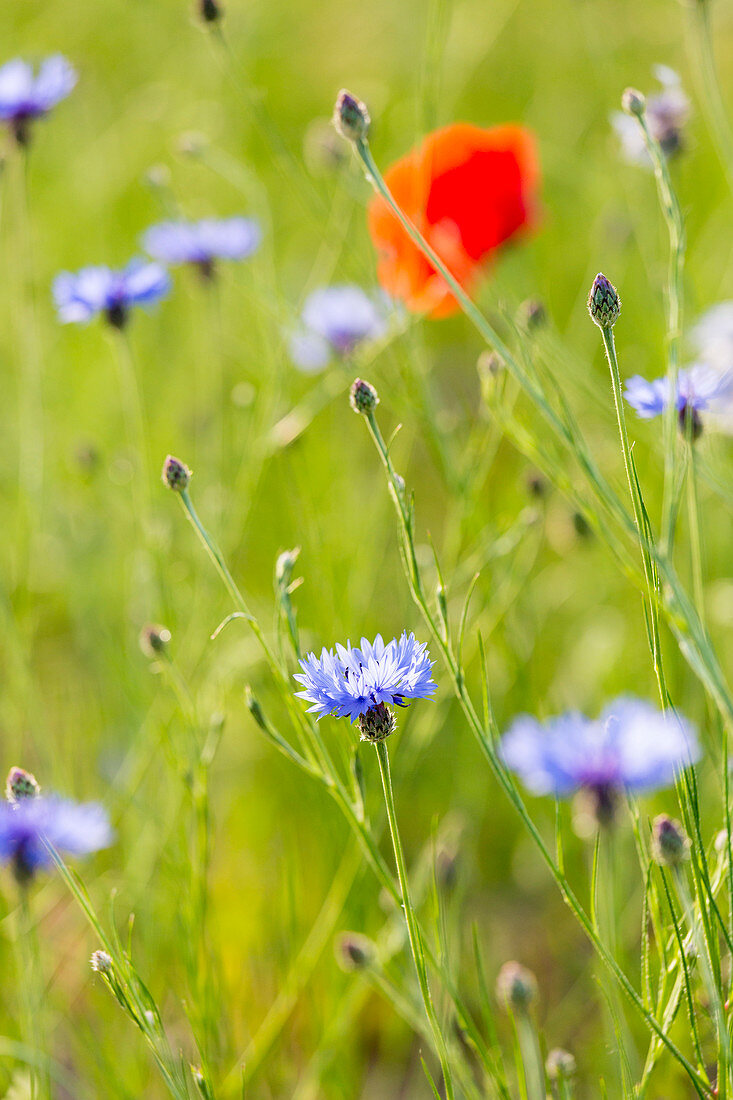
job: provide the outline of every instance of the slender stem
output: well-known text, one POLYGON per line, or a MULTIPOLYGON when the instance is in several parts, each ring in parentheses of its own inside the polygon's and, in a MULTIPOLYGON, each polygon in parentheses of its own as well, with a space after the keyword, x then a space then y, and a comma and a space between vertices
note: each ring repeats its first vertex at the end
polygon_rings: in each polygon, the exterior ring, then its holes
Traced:
POLYGON ((636 527, 638 532, 648 595, 648 607, 650 615, 653 662, 663 709, 669 703, 664 675, 659 626, 658 606, 661 595, 658 573, 647 547, 648 543, 653 545, 653 536, 644 505, 634 466, 632 451, 627 431, 620 374, 612 327, 603 327, 601 333, 610 370, 615 407, 624 463, 636 527))
POLYGON ((32 916, 28 886, 24 884, 19 887, 17 944, 18 974, 18 989, 22 990, 23 1012, 23 1038, 27 1046, 37 1054, 37 1060, 29 1064, 31 1100, 51 1100, 51 1089, 43 1021, 44 1013, 43 1009, 44 1001, 43 981, 40 962, 40 948, 36 928, 32 916))
POLYGON ((702 624, 705 625, 703 553, 700 519, 696 451, 694 442, 690 439, 688 444, 687 499, 693 593, 697 612, 702 624))
MULTIPOLYGON (((651 134, 645 114, 636 117, 653 165, 660 203, 668 231, 670 245, 667 290, 667 380, 670 394, 677 394, 683 301, 683 271, 685 258, 686 240, 683 213, 671 180, 667 159, 659 143, 651 134)), ((673 507, 674 490, 677 479, 677 406, 675 400, 669 400, 664 414, 665 458, 662 521, 662 546, 670 552, 674 539, 675 513, 673 507)))
POLYGON ((729 184, 733 188, 733 135, 721 91, 713 44, 713 37, 711 21, 710 0, 694 0, 693 6, 695 10, 693 18, 700 56, 700 63, 705 105, 715 144, 729 184))
POLYGON ((517 1036, 522 1058, 528 1100, 546 1100, 545 1076, 542 1058, 536 1030, 527 1011, 517 1012, 516 1021, 517 1036))
POLYGON ((565 875, 553 858, 510 775, 497 755, 494 743, 477 713, 466 688, 463 673, 427 603, 415 554, 410 517, 403 494, 395 490, 395 473, 385 444, 375 418, 372 414, 365 417, 388 476, 388 483, 399 518, 405 554, 405 568, 412 596, 422 615, 443 658, 454 686, 454 690, 468 723, 495 777, 524 824, 562 895, 594 948, 623 991, 650 1028, 686 1071, 698 1095, 703 1097, 711 1095, 710 1083, 695 1069, 645 1004, 625 973, 603 943, 565 875))
POLYGON ((444 1079, 447 1100, 453 1100, 454 1090, 446 1044, 438 1021, 429 986, 427 970, 420 932, 410 897, 406 865, 398 827, 392 785, 388 749, 385 739, 375 743, 398 876, 410 947, 416 971, 423 1004, 439 1058, 444 1079))

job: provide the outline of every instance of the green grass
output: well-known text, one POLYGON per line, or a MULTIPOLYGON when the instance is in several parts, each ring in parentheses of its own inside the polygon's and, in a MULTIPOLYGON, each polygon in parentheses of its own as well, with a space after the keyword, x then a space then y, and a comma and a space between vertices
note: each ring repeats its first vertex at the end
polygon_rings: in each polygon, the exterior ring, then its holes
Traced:
MULTIPOLYGON (((500 426, 506 416, 552 447, 539 412, 507 379, 482 404, 476 362, 485 344, 466 319, 412 321, 385 345, 317 377, 298 374, 287 357, 287 331, 309 289, 334 281, 375 282, 363 208, 371 192, 353 155, 336 172, 307 168, 303 141, 344 84, 370 103, 373 153, 382 169, 439 123, 521 121, 538 134, 543 175, 541 228, 495 263, 478 302, 502 336, 567 401, 603 474, 631 514, 607 367, 584 301, 598 269, 618 286, 624 306, 615 334, 622 376, 665 372, 667 235, 652 174, 622 163, 608 120, 627 84, 651 89, 654 62, 678 68, 694 103, 687 148, 671 169, 686 221, 685 321, 732 292, 733 205, 704 111, 688 8, 670 2, 429 0, 356 6, 300 1, 227 5, 224 48, 198 25, 186 0, 113 0, 103 3, 26 0, 1 12, 2 59, 62 51, 81 71, 74 94, 37 128, 29 159, 26 223, 19 158, 8 142, 0 183, 0 358, 4 413, 0 444, 0 500, 6 533, 0 545, 0 766, 24 765, 49 789, 107 804, 117 843, 80 869, 104 929, 130 941, 134 965, 159 1007, 172 1051, 198 1063, 192 1033, 207 1034, 215 1097, 240 1096, 239 1069, 246 1051, 247 1098, 419 1098, 432 1094, 419 1057, 438 1075, 400 915, 362 856, 335 801, 265 738, 244 704, 247 684, 277 731, 290 736, 285 700, 243 619, 210 636, 235 607, 158 470, 171 451, 193 467, 192 499, 268 639, 288 654, 272 581, 278 553, 299 545, 294 600, 304 650, 407 627, 429 638, 402 572, 399 528, 378 455, 346 395, 354 375, 370 378, 382 397, 377 416, 396 468, 415 495, 414 550, 433 609, 438 553, 455 637, 473 574, 480 571, 467 616, 463 656, 467 689, 481 712, 481 634, 497 728, 523 710, 544 716, 572 707, 594 713, 619 692, 657 698, 639 590, 617 566, 602 534, 579 534, 575 502, 553 487, 539 500, 526 487, 535 464, 500 426), (146 418, 144 467, 127 444, 118 348, 101 324, 60 327, 49 296, 53 275, 91 263, 123 264, 137 249, 142 230, 174 209, 193 217, 244 211, 262 220, 265 242, 251 262, 225 266, 214 290, 178 270, 171 299, 130 325, 132 356, 146 418), (187 785, 192 723, 200 745, 221 715, 225 722, 210 773, 209 966, 191 962, 191 811, 187 785), (138 632, 151 620, 172 630, 171 658, 195 705, 193 724, 169 672, 140 654, 138 632), (365 975, 341 971, 332 944, 347 929, 376 940, 383 967, 365 975), (511 320, 526 297, 543 299, 549 326, 518 344, 511 320), (182 136, 202 134, 198 157, 181 152, 182 136)), ((638 1081, 650 1038, 642 1020, 617 994, 482 757, 439 659, 437 701, 406 710, 389 745, 396 806, 417 911, 433 946, 441 928, 447 968, 478 1021, 483 1001, 471 943, 474 926, 513 1098, 513 1025, 492 998, 495 974, 515 957, 538 975, 536 1020, 544 1049, 566 1046, 578 1059, 577 1098, 631 1096, 621 1065, 638 1081), (433 855, 455 853, 455 881, 433 888, 433 855)), ((98 943, 59 876, 43 876, 33 893, 45 994, 40 1033, 61 1074, 53 1097, 151 1098, 170 1096, 143 1037, 87 964, 98 943)), ((721 669, 732 668, 733 584, 730 560, 731 441, 713 434, 698 445, 706 620, 721 669)), ((701 727, 707 754, 699 769, 701 835, 708 850, 724 823, 720 720, 665 624, 661 627, 666 679, 674 703, 701 727)), ((0 915, 0 1095, 24 1100, 20 986, 15 973, 17 891, 4 871, 0 915)), ((614 835, 616 959, 640 991, 643 882, 628 813, 614 835)), ((660 425, 628 415, 635 463, 655 530, 661 513, 664 455, 660 425)), ((375 753, 359 749, 371 829, 391 874, 393 866, 375 753)), ((576 837, 562 808, 565 871, 589 911, 594 845, 576 837)), ((644 1096, 672 1100, 693 1095, 680 1066, 663 1053, 644 1096)), ((326 719, 319 729, 345 781, 354 756, 355 731, 326 719)), ((731 13, 712 7, 724 100, 730 104, 731 13)), ((680 581, 692 592, 688 521, 683 507, 675 552, 680 581)), ((528 800, 532 818, 554 852, 555 810, 551 800, 528 800)), ((682 816, 672 790, 638 806, 640 834, 657 811, 682 816)), ((693 973, 702 1049, 715 1061, 714 1023, 699 1002, 703 976, 693 973)), ((584 494, 592 524, 599 513, 574 464, 561 456, 551 470, 584 494)), ((695 1063, 684 1001, 670 1036, 695 1063)), ((448 998, 433 970, 430 979, 441 1024, 451 1019, 448 998)), ((661 924, 677 958, 665 892, 657 880, 661 924)), ((640 570, 638 546, 618 534, 630 563, 640 570)), ((718 900, 727 918, 731 902, 724 884, 718 900)))

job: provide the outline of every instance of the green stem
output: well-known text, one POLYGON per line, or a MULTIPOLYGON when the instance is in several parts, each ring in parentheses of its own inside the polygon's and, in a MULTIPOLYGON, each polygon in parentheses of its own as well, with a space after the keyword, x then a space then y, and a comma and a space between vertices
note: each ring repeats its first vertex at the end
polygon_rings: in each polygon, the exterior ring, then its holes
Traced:
POLYGON ((406 865, 398 827, 392 785, 388 749, 385 739, 375 743, 398 876, 410 947, 416 971, 423 1004, 439 1058, 444 1079, 447 1100, 454 1100, 454 1089, 446 1044, 438 1021, 429 986, 426 962, 419 928, 410 897, 406 865))
POLYGON ((648 605, 651 630, 651 644, 654 667, 663 709, 669 704, 664 674, 658 612, 661 590, 658 573, 648 548, 654 541, 636 473, 626 424, 621 381, 612 327, 602 327, 601 332, 611 377, 615 409, 621 442, 624 464, 641 551, 645 578, 647 583, 648 605))
POLYGON ((695 13, 693 17, 700 56, 700 65, 705 105, 715 144, 729 184, 733 189, 733 132, 730 125, 721 91, 713 44, 710 7, 710 0, 692 0, 695 13))
POLYGON ((400 521, 407 576, 413 598, 421 613, 443 658, 454 686, 455 693, 470 727, 495 777, 524 824, 563 897, 599 956, 646 1023, 685 1070, 699 1096, 704 1097, 711 1095, 710 1085, 695 1069, 649 1010, 625 973, 604 945, 564 873, 554 860, 511 777, 497 755, 494 744, 477 713, 465 687, 464 676, 427 603, 417 562, 412 535, 412 520, 407 511, 404 495, 396 490, 395 473, 385 444, 374 416, 370 414, 366 418, 372 436, 388 475, 388 483, 400 521))
POLYGON ((542 1058, 536 1031, 528 1012, 524 1011, 518 1013, 516 1019, 517 1036, 522 1059, 527 1095, 527 1100, 546 1100, 545 1076, 542 1058))
POLYGON ((22 991, 23 1014, 23 1039, 28 1048, 36 1053, 37 1060, 29 1064, 31 1100, 51 1100, 51 1088, 43 1023, 44 1015, 44 993, 40 957, 40 947, 30 905, 29 886, 22 884, 19 888, 17 943, 18 975, 18 989, 22 991))
MULTIPOLYGON (((636 116, 642 132, 647 149, 653 165, 661 207, 667 227, 670 247, 667 286, 667 379, 670 394, 677 394, 683 301, 683 271, 685 258, 686 240, 683 213, 671 180, 667 159, 658 141, 653 138, 645 116, 636 116)), ((675 401, 669 400, 664 416, 665 458, 662 521, 662 539, 665 550, 671 552, 674 539, 675 512, 673 506, 674 492, 677 479, 677 406, 675 401)))

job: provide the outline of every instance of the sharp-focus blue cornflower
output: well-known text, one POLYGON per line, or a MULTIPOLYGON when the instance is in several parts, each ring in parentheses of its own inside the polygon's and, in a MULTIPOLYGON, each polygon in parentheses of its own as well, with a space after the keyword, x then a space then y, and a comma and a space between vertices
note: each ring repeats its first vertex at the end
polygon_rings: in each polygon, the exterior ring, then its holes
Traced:
POLYGON ((290 354, 295 364, 304 371, 311 372, 323 369, 328 363, 333 354, 344 356, 353 352, 363 341, 379 339, 386 331, 390 301, 382 293, 371 296, 355 285, 339 285, 316 290, 307 298, 301 316, 301 326, 290 338, 290 354))
MULTIPOLYGON (((733 393, 733 367, 726 371, 719 371, 702 364, 697 364, 678 372, 675 405, 679 418, 681 428, 685 428, 688 417, 692 417, 693 427, 699 433, 702 427, 699 414, 703 412, 721 412, 725 406, 729 406, 733 393)), ((623 396, 642 419, 650 419, 662 414, 669 404, 670 386, 667 378, 659 378, 650 382, 638 375, 628 378, 623 396)))
POLYGON ((261 239, 261 231, 257 221, 244 217, 233 217, 225 219, 207 219, 195 222, 175 221, 163 222, 148 229, 143 238, 143 246, 150 255, 163 263, 174 264, 189 263, 195 265, 207 276, 212 276, 215 261, 220 259, 241 260, 250 256, 257 248, 261 239))
POLYGON ((300 662, 303 673, 294 677, 305 689, 295 694, 313 704, 309 710, 317 713, 319 719, 327 714, 359 721, 362 732, 377 720, 392 721, 388 732, 368 739, 377 740, 394 730, 394 717, 386 710, 389 705, 406 706, 409 699, 431 698, 437 687, 431 676, 433 664, 426 650, 426 644, 418 642, 414 635, 403 632, 402 636, 385 644, 379 633, 372 644, 364 637, 359 647, 336 645, 335 651, 323 649, 319 659, 313 652, 300 662))
POLYGON ((89 266, 76 273, 61 272, 53 282, 53 295, 60 320, 66 323, 82 323, 88 321, 97 314, 103 313, 110 324, 121 329, 127 321, 130 308, 135 305, 151 305, 166 296, 170 289, 171 281, 168 272, 160 264, 135 258, 124 269, 116 271, 106 266, 89 266))
POLYGON ((542 723, 528 715, 516 718, 500 742, 500 755, 509 768, 520 776, 525 785, 533 794, 566 797, 581 789, 588 789, 607 805, 622 791, 640 792, 663 788, 673 784, 676 772, 699 759, 700 752, 695 731, 687 721, 674 714, 661 712, 648 702, 624 696, 611 703, 596 721, 576 712, 570 712, 542 723))
POLYGON ((93 803, 81 804, 53 796, 38 795, 12 803, 6 802, 0 803, 0 863, 10 863, 19 879, 28 881, 38 869, 49 867, 53 861, 48 847, 72 856, 83 856, 107 847, 114 837, 106 813, 101 805, 93 803))
POLYGON ((19 144, 23 145, 28 143, 30 123, 35 119, 45 115, 61 100, 70 94, 77 81, 77 74, 67 59, 60 55, 54 55, 44 60, 35 76, 32 65, 21 59, 11 60, 0 68, 0 120, 7 122, 19 144))

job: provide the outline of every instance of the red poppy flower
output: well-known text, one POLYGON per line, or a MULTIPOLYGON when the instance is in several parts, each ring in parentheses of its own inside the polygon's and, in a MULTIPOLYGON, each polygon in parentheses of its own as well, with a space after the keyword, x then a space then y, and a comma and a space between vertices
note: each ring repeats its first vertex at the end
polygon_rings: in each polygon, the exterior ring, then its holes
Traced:
MULTIPOLYGON (((429 134, 422 144, 386 171, 384 179, 401 209, 417 226, 462 286, 470 293, 484 261, 504 243, 535 222, 535 197, 539 174, 534 138, 527 130, 512 124, 485 129, 466 123, 456 123, 429 134)), ((443 279, 411 240, 383 199, 377 196, 369 205, 368 220, 370 233, 378 254, 378 278, 382 288, 414 312, 425 312, 434 317, 446 317, 459 307, 443 279)))

